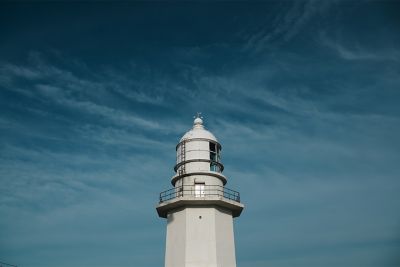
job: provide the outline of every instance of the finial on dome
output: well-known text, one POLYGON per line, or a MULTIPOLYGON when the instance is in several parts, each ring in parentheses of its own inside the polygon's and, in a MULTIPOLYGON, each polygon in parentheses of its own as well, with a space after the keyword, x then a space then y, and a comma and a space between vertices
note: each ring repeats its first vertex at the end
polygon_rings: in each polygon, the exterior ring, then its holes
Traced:
POLYGON ((201 116, 201 112, 197 112, 197 116, 194 116, 195 120, 194 119, 194 123, 195 127, 197 125, 201 126, 200 125, 202 126, 203 122, 202 118, 204 117, 201 116))

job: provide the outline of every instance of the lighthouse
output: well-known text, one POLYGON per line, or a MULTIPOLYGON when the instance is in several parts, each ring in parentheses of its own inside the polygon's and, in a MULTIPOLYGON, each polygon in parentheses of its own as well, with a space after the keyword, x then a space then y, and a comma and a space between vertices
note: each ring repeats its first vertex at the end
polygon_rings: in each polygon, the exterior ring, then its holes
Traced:
POLYGON ((226 188, 228 178, 222 174, 224 167, 221 160, 221 145, 213 134, 205 129, 202 118, 198 115, 195 119, 193 126, 180 140, 176 147, 176 164, 174 168, 175 174, 171 180, 172 188, 160 193, 159 202, 156 209, 160 218, 166 218, 167 222, 165 260, 165 267, 236 267, 233 222, 233 218, 240 216, 244 206, 240 201, 240 196, 239 192, 226 188))

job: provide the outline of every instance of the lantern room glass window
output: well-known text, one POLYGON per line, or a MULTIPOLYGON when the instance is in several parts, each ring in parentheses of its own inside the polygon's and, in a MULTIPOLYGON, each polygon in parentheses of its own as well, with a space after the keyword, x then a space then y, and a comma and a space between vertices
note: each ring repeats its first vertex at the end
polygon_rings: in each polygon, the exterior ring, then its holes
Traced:
POLYGON ((210 170, 216 172, 221 172, 220 169, 219 165, 217 165, 217 164, 212 162, 211 164, 210 162, 210 170))
POLYGON ((215 143, 211 142, 209 143, 210 159, 211 161, 220 162, 220 151, 219 146, 215 143))
POLYGON ((217 172, 221 172, 220 167, 217 163, 220 162, 220 147, 218 144, 211 142, 209 143, 210 159, 210 170, 213 171, 217 172))

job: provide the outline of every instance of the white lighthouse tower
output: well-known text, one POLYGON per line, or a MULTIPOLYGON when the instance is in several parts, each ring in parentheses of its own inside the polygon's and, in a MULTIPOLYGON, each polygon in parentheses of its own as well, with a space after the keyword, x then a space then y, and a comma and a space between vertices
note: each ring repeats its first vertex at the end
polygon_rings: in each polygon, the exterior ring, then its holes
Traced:
POLYGON ((194 122, 193 128, 184 135, 176 147, 177 155, 177 163, 174 168, 176 173, 172 178, 171 182, 174 188, 160 193, 160 201, 157 207, 158 215, 163 218, 167 218, 167 227, 165 261, 165 267, 236 267, 233 222, 233 217, 239 217, 244 207, 240 202, 240 196, 238 192, 226 188, 227 178, 222 173, 224 167, 221 161, 221 146, 213 134, 204 128, 202 119, 198 115, 194 122))

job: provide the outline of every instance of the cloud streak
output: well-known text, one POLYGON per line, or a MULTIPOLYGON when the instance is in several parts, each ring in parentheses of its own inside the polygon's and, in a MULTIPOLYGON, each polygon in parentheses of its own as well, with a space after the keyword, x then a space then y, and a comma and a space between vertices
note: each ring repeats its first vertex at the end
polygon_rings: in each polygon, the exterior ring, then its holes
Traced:
POLYGON ((272 27, 263 27, 263 29, 256 33, 248 37, 245 49, 247 51, 261 52, 267 48, 272 46, 277 43, 282 43, 289 42, 299 34, 310 21, 313 17, 321 14, 327 10, 332 5, 333 1, 328 2, 328 1, 323 2, 319 1, 310 0, 306 1, 300 1, 292 2, 288 8, 283 8, 276 14, 274 19, 271 23, 272 27))
POLYGON ((376 51, 366 49, 359 45, 355 45, 352 47, 347 47, 338 41, 334 41, 326 36, 326 34, 320 34, 321 44, 332 50, 334 52, 341 58, 345 60, 353 61, 362 60, 379 61, 400 62, 400 51, 396 49, 391 48, 387 49, 375 50, 376 51))

